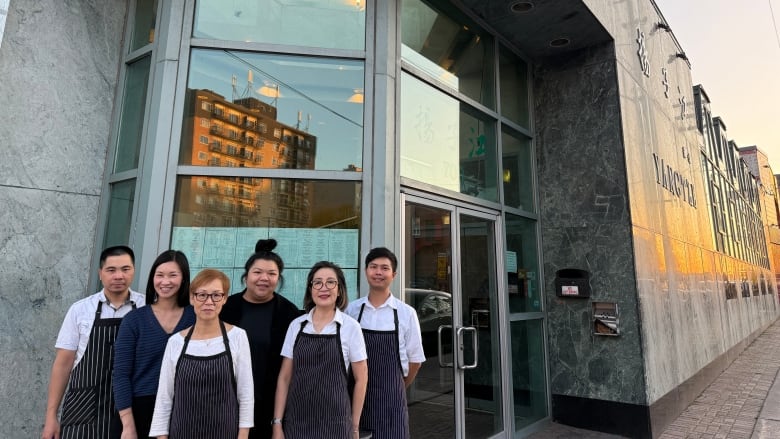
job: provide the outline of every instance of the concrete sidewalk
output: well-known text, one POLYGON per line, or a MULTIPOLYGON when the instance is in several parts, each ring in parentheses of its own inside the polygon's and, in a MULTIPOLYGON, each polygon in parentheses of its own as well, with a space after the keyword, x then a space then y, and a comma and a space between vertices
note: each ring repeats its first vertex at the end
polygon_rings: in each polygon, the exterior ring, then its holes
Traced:
MULTIPOLYGON (((780 319, 769 327, 749 346, 738 357, 659 437, 663 439, 695 438, 720 439, 761 439, 780 438, 780 381, 777 377, 780 366, 780 319)), ((531 435, 530 439, 557 439, 582 438, 595 439, 620 438, 618 436, 572 428, 553 423, 542 431, 531 435)))

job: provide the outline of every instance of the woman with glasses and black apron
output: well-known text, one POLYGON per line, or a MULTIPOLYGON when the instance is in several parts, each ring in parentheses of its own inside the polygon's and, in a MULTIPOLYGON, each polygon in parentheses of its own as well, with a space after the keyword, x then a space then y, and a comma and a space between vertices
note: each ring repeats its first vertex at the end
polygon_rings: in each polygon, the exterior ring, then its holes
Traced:
POLYGON ((204 269, 192 280, 190 300, 195 310, 196 320, 194 326, 170 337, 163 359, 150 436, 174 439, 246 439, 253 424, 254 402, 250 351, 246 332, 240 328, 223 323, 218 316, 230 285, 228 277, 218 270, 204 269))
POLYGON ((367 354, 360 326, 355 320, 342 312, 348 303, 345 277, 340 267, 330 262, 321 261, 314 265, 308 276, 304 302, 304 308, 308 313, 294 320, 288 329, 282 351, 283 360, 276 391, 273 425, 273 439, 302 439, 317 438, 340 439, 355 439, 359 437, 359 424, 363 406, 368 376, 366 362, 367 354), (348 389, 348 370, 351 366, 355 382, 351 396, 348 389))

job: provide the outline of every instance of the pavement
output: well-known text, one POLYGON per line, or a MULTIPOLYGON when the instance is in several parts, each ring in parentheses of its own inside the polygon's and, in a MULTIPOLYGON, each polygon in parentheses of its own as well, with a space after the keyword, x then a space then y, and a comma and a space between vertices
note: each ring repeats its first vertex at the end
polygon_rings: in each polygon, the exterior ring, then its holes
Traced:
MULTIPOLYGON (((661 439, 780 439, 780 381, 777 376, 780 369, 780 320, 777 320, 750 344, 715 381, 671 424, 657 437, 661 439)), ((532 439, 614 439, 623 437, 575 428, 552 423, 544 429, 527 437, 532 439)))

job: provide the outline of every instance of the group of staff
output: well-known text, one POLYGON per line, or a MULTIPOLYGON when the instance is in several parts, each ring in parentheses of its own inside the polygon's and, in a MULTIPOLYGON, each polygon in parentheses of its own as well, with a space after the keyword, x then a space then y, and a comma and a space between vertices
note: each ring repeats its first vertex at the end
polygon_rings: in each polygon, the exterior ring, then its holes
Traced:
POLYGON ((145 296, 129 289, 134 275, 134 252, 126 246, 107 247, 100 256, 100 279, 104 289, 70 306, 56 342, 42 439, 233 438, 295 439, 300 438, 349 439, 358 438, 361 430, 372 434, 373 439, 402 439, 410 437, 405 388, 413 381, 424 358, 418 318, 414 309, 392 296, 390 287, 397 273, 398 258, 384 247, 372 249, 365 258, 365 273, 370 289, 365 296, 349 304, 344 273, 338 265, 324 261, 316 263, 308 273, 302 311, 276 291, 283 283, 284 260, 274 252, 276 240, 259 240, 240 277, 246 289, 230 296, 230 279, 218 270, 204 269, 190 282, 189 264, 184 253, 172 250, 161 253, 152 265, 145 296))

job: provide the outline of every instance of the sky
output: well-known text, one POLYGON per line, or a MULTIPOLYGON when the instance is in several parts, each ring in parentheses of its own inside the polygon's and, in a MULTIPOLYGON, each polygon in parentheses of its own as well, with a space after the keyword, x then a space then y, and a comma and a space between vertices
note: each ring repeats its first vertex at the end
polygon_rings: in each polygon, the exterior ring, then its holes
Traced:
POLYGON ((727 127, 728 137, 740 147, 755 145, 768 156, 774 174, 780 174, 780 42, 773 20, 780 26, 780 0, 655 0, 675 36, 690 60, 693 84, 701 84, 711 100, 711 109, 714 116, 720 116, 727 127))

